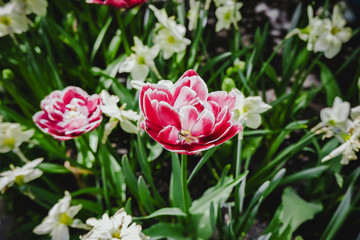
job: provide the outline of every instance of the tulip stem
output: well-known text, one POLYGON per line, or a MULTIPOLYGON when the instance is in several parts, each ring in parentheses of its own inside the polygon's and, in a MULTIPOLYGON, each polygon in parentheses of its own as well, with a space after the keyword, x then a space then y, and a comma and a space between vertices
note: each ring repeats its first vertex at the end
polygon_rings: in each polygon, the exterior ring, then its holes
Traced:
POLYGON ((184 206, 184 210, 187 215, 189 215, 188 199, 187 182, 187 155, 183 154, 181 154, 181 185, 183 201, 184 206))

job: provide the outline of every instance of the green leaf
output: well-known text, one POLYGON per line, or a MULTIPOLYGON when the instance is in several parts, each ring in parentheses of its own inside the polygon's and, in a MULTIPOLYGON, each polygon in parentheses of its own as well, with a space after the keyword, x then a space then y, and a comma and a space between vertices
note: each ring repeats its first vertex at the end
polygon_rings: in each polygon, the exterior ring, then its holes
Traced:
POLYGON ((140 201, 144 206, 148 213, 149 212, 154 212, 155 210, 153 203, 153 200, 151 196, 150 192, 146 183, 142 176, 140 176, 138 180, 138 194, 140 198, 140 201))
POLYGON ((122 170, 125 177, 125 180, 128 187, 132 194, 138 199, 139 199, 138 189, 138 185, 137 180, 135 175, 132 171, 130 167, 127 155, 123 155, 122 160, 122 170))
POLYGON ((172 167, 170 183, 169 192, 169 198, 173 206, 183 209, 184 208, 184 204, 183 200, 182 193, 183 192, 179 191, 181 184, 181 170, 178 155, 177 153, 171 152, 171 159, 172 167))
POLYGON ((295 182, 307 179, 316 178, 320 176, 323 172, 329 168, 329 166, 317 166, 319 167, 315 167, 299 171, 283 179, 281 183, 283 185, 293 182, 295 182))
MULTIPOLYGON (((192 231, 196 232, 196 237, 202 239, 208 239, 212 235, 213 229, 213 220, 211 220, 211 214, 217 215, 218 211, 218 207, 219 203, 225 202, 229 197, 231 193, 233 188, 237 185, 244 179, 248 172, 245 172, 235 179, 231 177, 226 177, 224 176, 222 181, 219 181, 217 185, 206 190, 200 199, 193 201, 193 202, 190 208, 191 218, 191 226, 195 229, 192 231)), ((214 217, 217 218, 217 216, 214 217)))
POLYGON ((44 162, 37 167, 41 170, 46 173, 61 174, 69 173, 69 170, 64 167, 64 166, 56 164, 44 162))
POLYGON ((186 215, 181 209, 177 208, 163 208, 154 212, 147 216, 141 217, 134 217, 134 220, 138 220, 149 219, 160 216, 186 216, 186 215))
POLYGON ((92 62, 101 44, 102 43, 107 30, 109 27, 111 23, 112 19, 112 17, 109 17, 107 21, 102 28, 98 35, 93 47, 90 57, 90 61, 92 62))
POLYGON ((322 236, 320 240, 329 240, 333 239, 345 220, 349 214, 351 210, 351 200, 353 193, 353 185, 350 185, 345 194, 341 202, 333 215, 322 236))
POLYGON ((144 230, 143 233, 148 236, 150 236, 152 240, 168 238, 179 240, 190 240, 194 238, 189 237, 185 237, 186 233, 186 230, 179 224, 175 224, 163 222, 161 222, 156 224, 151 226, 151 227, 144 230))
POLYGON ((292 188, 288 187, 284 190, 282 197, 282 205, 283 207, 280 213, 279 217, 283 224, 279 231, 281 235, 286 229, 289 224, 293 233, 302 223, 303 223, 314 218, 315 215, 320 212, 323 208, 321 203, 311 203, 305 201, 297 195, 295 191, 292 188))
POLYGON ((322 85, 324 86, 326 94, 326 101, 328 106, 332 106, 335 97, 341 97, 341 93, 339 85, 338 85, 334 76, 328 67, 324 64, 320 62, 317 62, 321 70, 320 79, 321 77, 322 85))

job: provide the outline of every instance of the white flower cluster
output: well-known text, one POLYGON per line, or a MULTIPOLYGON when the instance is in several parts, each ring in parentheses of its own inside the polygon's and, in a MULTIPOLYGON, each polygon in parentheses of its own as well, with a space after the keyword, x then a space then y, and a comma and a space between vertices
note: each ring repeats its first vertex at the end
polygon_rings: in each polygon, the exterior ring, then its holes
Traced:
POLYGON ((46 0, 12 0, 6 3, 2 7, 0 4, 0 37, 7 35, 14 37, 14 34, 20 34, 28 30, 28 28, 30 21, 26 15, 33 13, 40 16, 45 16, 47 11, 47 6, 48 4, 46 0))
POLYGON ((119 210, 111 217, 106 213, 99 219, 91 218, 87 219, 86 224, 92 226, 91 231, 84 235, 79 238, 85 240, 115 240, 119 239, 124 240, 144 240, 149 238, 142 233, 142 227, 132 222, 132 217, 126 213, 123 208, 119 210))
POLYGON ((191 43, 190 39, 185 38, 186 29, 182 24, 177 24, 174 17, 168 17, 167 13, 165 9, 158 9, 150 4, 150 8, 154 13, 158 21, 155 28, 155 34, 153 40, 154 44, 152 47, 144 46, 140 39, 136 37, 134 39, 135 45, 131 48, 134 52, 121 63, 119 70, 119 72, 130 72, 133 79, 136 80, 145 81, 150 69, 160 78, 161 77, 156 68, 154 61, 161 49, 164 59, 167 60, 175 53, 181 53, 185 51, 187 45, 191 43))
POLYGON ((318 16, 313 17, 313 10, 311 6, 308 6, 307 11, 309 20, 308 24, 305 28, 301 29, 296 28, 290 32, 287 36, 288 37, 292 36, 297 34, 302 41, 307 41, 307 49, 310 51, 319 52, 323 52, 326 58, 330 59, 337 55, 341 49, 343 43, 347 42, 351 37, 352 31, 350 27, 345 27, 346 23, 344 18, 341 13, 339 5, 335 5, 333 9, 332 17, 331 19, 327 18, 322 19, 318 16))
POLYGON ((350 160, 357 160, 356 152, 358 152, 360 148, 360 106, 355 107, 350 109, 350 105, 347 101, 343 101, 338 97, 336 97, 333 104, 332 108, 324 108, 320 113, 321 122, 311 130, 318 134, 325 133, 324 138, 336 137, 341 143, 341 145, 335 149, 322 159, 322 163, 323 162, 327 161, 341 154, 342 154, 341 164, 347 165, 350 160))
POLYGON ((223 29, 229 29, 232 23, 236 29, 237 28, 237 24, 242 18, 240 11, 240 9, 243 5, 243 3, 239 3, 235 0, 214 0, 215 4, 217 8, 216 9, 215 14, 217 18, 217 22, 215 27, 215 31, 218 32, 223 29))

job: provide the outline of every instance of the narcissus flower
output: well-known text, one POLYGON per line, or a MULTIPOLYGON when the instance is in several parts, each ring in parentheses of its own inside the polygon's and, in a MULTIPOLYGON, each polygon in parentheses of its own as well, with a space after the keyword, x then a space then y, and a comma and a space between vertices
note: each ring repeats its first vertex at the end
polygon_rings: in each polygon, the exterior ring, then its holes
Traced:
POLYGON ((91 231, 84 235, 79 238, 85 240, 115 240, 119 239, 124 240, 139 240, 150 239, 143 234, 142 233, 142 227, 132 222, 132 217, 126 214, 125 210, 123 208, 119 210, 111 217, 106 213, 99 220, 94 218, 87 219, 86 224, 93 227, 91 231))
POLYGON ((3 153, 11 151, 19 147, 22 143, 30 140, 30 139, 34 134, 34 130, 32 129, 24 131, 22 126, 19 123, 2 122, 2 118, 0 115, 0 153, 3 153))
POLYGON ((82 207, 81 204, 74 206, 70 206, 71 202, 71 196, 69 192, 65 190, 65 196, 56 203, 49 211, 48 216, 44 218, 41 224, 36 227, 33 231, 34 233, 39 235, 46 234, 50 234, 53 240, 66 240, 70 239, 69 231, 68 226, 75 228, 87 229, 87 226, 78 219, 74 219, 74 217, 79 211, 82 207))
POLYGON ((78 87, 70 86, 61 91, 57 90, 53 92, 41 101, 41 105, 42 111, 38 112, 33 116, 33 120, 38 127, 44 132, 49 134, 58 140, 68 140, 77 137, 94 129, 102 122, 102 113, 101 108, 102 102, 100 96, 96 94, 89 96, 85 91, 78 87))
POLYGON ((255 96, 247 97, 245 98, 244 94, 239 90, 235 88, 231 92, 237 95, 237 99, 235 108, 234 109, 234 115, 233 119, 236 121, 241 122, 243 121, 245 126, 255 129, 259 127, 261 123, 261 118, 260 114, 265 112, 271 108, 271 106, 263 101, 260 96, 255 96))
POLYGON ((33 13, 40 16, 46 16, 47 8, 48 5, 47 0, 12 0, 16 2, 21 9, 23 11, 27 14, 29 14, 33 13))
POLYGON ((242 19, 241 13, 240 12, 240 8, 244 5, 241 3, 237 3, 239 2, 229 0, 224 2, 223 5, 217 7, 215 14, 217 18, 217 22, 215 27, 215 31, 217 32, 223 29, 229 29, 232 23, 236 28, 238 22, 242 19))
POLYGON ((152 5, 149 5, 150 9, 152 9, 159 23, 156 24, 156 30, 155 28, 156 33, 154 37, 154 43, 159 46, 162 51, 163 51, 163 55, 164 59, 168 59, 175 53, 184 52, 186 48, 191 42, 189 39, 185 38, 186 29, 183 25, 175 23, 174 17, 168 17, 167 13, 165 9, 158 9, 152 5))
POLYGON ((10 170, 0 173, 0 191, 4 190, 6 187, 10 187, 15 183, 19 184, 17 185, 22 185, 37 178, 41 176, 43 172, 39 169, 35 168, 43 161, 43 158, 38 158, 34 160, 26 163, 24 166, 20 167, 14 167, 12 164, 10 170))
POLYGON ((123 8, 128 9, 136 6, 141 5, 147 1, 145 0, 87 0, 86 2, 91 4, 93 3, 97 4, 108 5, 118 8, 123 8))
POLYGON ((119 121, 121 127, 125 132, 132 133, 137 133, 139 129, 138 128, 136 123, 132 123, 138 121, 140 117, 138 113, 132 110, 125 110, 126 104, 123 104, 120 108, 116 105, 120 100, 118 96, 110 95, 106 90, 102 90, 100 95, 102 99, 103 104, 101 108, 103 112, 106 116, 110 117, 110 120, 105 126, 103 141, 104 143, 111 132, 116 126, 119 121))
POLYGON ((13 33, 19 34, 24 32, 27 31, 28 27, 28 20, 25 15, 21 12, 17 11, 18 5, 16 2, 9 2, 4 5, 5 6, 0 6, 0 37, 10 34, 13 38, 13 33))
POLYGON ((236 103, 236 95, 224 91, 220 91, 209 93, 206 84, 194 70, 189 70, 172 86, 161 84, 146 84, 142 87, 140 95, 140 108, 144 116, 141 126, 153 139, 162 144, 164 148, 174 152, 190 155, 210 148, 219 145, 232 137, 242 130, 242 125, 232 120, 233 114, 232 112, 236 103))
POLYGON ((134 37, 134 41, 135 45, 131 49, 135 52, 128 56, 120 66, 119 72, 130 72, 133 79, 137 80, 144 81, 148 75, 150 69, 157 75, 159 76, 158 70, 156 68, 154 61, 158 54, 160 49, 157 44, 151 47, 145 46, 138 37, 134 37))

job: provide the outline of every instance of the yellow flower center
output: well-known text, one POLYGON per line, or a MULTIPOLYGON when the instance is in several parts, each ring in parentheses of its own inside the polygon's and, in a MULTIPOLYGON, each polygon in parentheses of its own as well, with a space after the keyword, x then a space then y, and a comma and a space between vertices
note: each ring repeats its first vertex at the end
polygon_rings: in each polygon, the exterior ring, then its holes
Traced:
POLYGON ((73 219, 66 214, 68 213, 63 213, 60 218, 59 221, 61 223, 69 226, 73 223, 73 219))
POLYGON ((6 16, 2 16, 1 18, 0 16, 0 23, 4 25, 9 26, 11 22, 11 19, 10 18, 6 16))
POLYGON ((231 18, 231 12, 226 12, 224 15, 224 19, 226 20, 230 20, 231 18))
POLYGON ((168 42, 172 44, 175 43, 175 37, 173 36, 169 36, 168 38, 168 42))
POLYGON ((189 144, 195 141, 196 142, 198 141, 198 137, 195 137, 191 136, 191 134, 190 130, 181 130, 180 134, 179 132, 179 137, 177 137, 181 140, 185 141, 186 144, 189 144))
POLYGON ((138 59, 138 64, 145 64, 146 62, 145 63, 145 58, 142 56, 141 55, 138 59))
POLYGON ((13 138, 8 138, 3 141, 3 145, 8 147, 12 149, 15 147, 15 139, 13 138))
POLYGON ((23 175, 18 175, 17 177, 16 175, 14 182, 18 184, 20 186, 24 185, 25 184, 24 177, 23 175))
POLYGON ((112 237, 118 239, 122 239, 120 237, 121 233, 122 225, 118 228, 120 229, 117 229, 113 234, 112 232, 112 237))
POLYGON ((335 126, 336 124, 337 123, 333 120, 329 120, 328 123, 330 126, 335 126))
POLYGON ((332 35, 336 35, 340 30, 336 27, 332 27, 331 32, 332 35))

